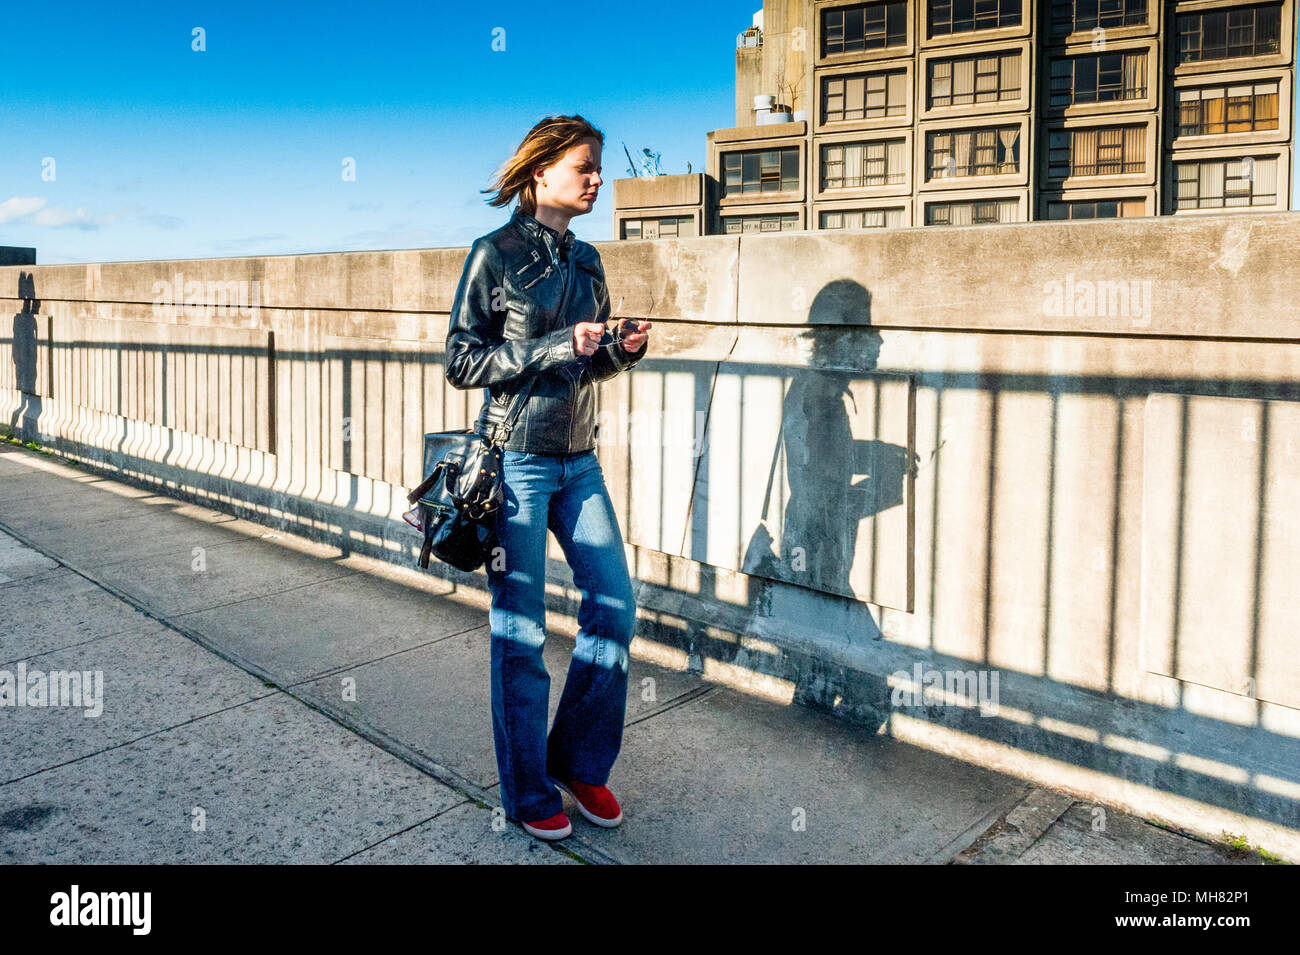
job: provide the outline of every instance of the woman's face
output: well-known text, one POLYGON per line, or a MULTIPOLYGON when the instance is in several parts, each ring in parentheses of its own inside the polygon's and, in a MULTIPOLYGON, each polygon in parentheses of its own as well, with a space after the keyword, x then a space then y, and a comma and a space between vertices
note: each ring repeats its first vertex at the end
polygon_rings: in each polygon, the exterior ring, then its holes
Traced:
POLYGON ((600 176, 601 160, 601 145, 597 140, 589 138, 574 146, 552 166, 534 172, 538 206, 556 207, 572 217, 590 212, 596 200, 599 187, 603 181, 600 176))

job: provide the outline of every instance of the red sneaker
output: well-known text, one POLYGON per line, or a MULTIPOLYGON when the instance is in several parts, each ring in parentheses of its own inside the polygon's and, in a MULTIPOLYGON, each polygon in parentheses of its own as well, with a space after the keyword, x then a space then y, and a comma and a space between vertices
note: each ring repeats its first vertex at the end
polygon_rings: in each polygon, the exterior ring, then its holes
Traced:
POLYGON ((529 822, 521 822, 522 828, 533 836, 545 840, 558 840, 569 836, 572 832, 572 827, 570 821, 565 813, 561 811, 545 820, 529 822))
POLYGON ((576 781, 561 782, 557 780, 556 785, 574 798, 582 815, 591 822, 599 826, 610 828, 617 826, 625 819, 618 802, 606 786, 595 786, 576 781))

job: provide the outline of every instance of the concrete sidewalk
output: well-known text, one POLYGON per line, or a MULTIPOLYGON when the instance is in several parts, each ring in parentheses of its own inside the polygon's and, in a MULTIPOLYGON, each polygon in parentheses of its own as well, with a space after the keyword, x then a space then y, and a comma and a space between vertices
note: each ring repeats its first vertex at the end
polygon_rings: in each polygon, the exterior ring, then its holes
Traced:
MULTIPOLYGON (((1093 832, 1094 807, 799 707, 780 706, 635 657, 649 647, 634 642, 625 741, 609 784, 625 807, 626 823, 611 831, 589 825, 565 798, 575 835, 554 845, 534 840, 500 815, 489 705, 487 596, 419 572, 355 556, 68 466, 48 456, 4 444, 0 453, 0 670, 103 672, 101 715, 70 706, 0 707, 0 862, 13 863, 747 862, 752 863, 1257 862, 1109 810, 1105 832, 1093 832)), ((575 622, 551 612, 546 650, 554 714, 568 663, 575 622)))

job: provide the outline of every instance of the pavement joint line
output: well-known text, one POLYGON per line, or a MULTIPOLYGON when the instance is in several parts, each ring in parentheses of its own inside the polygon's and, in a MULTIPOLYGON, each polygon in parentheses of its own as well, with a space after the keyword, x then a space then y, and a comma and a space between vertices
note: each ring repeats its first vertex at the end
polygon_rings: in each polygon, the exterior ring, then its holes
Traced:
POLYGON ((304 686, 338 674, 356 670, 374 663, 383 661, 401 654, 429 647, 453 638, 482 628, 482 624, 411 646, 406 647, 365 660, 347 663, 283 685, 287 689, 304 686))
POLYGON ((222 609, 253 601, 275 597, 317 585, 336 582, 360 573, 360 571, 350 570, 337 575, 307 582, 264 594, 258 594, 226 602, 167 615, 166 620, 177 620, 182 617, 209 612, 216 609, 222 609))
POLYGON ((1037 785, 1031 785, 1029 791, 1002 813, 966 847, 954 854, 951 864, 955 863, 959 856, 978 846, 977 851, 964 864, 977 863, 981 854, 995 846, 1001 848, 1000 864, 1010 864, 1020 858, 1042 839, 1045 835, 1078 801, 1072 794, 1037 785), (1036 812, 1039 807, 1030 803, 1042 798, 1056 799, 1058 807, 1034 820, 1036 831, 1031 838, 1025 838, 1026 832, 1020 825, 1009 820, 1022 807, 1036 812))
POLYGON ((476 804, 472 799, 465 798, 450 806, 399 830, 389 834, 369 845, 365 846, 329 863, 331 865, 337 865, 360 854, 368 851, 394 838, 430 822, 444 814, 464 806, 476 804))
MULTIPOLYGON (((142 557, 126 557, 114 560, 97 561, 96 566, 102 568, 114 567, 124 563, 142 560, 152 560, 190 553, 193 549, 179 548, 175 550, 170 550, 148 555, 142 557)), ((203 547, 207 551, 234 545, 241 545, 256 542, 267 542, 257 538, 249 537, 245 539, 222 541, 204 545, 194 545, 203 547)), ((228 523, 227 520, 218 522, 202 522, 206 525, 211 526, 228 523)), ((12 536, 17 536, 18 532, 12 529, 8 529, 4 531, 12 536)), ((0 522, 0 529, 8 526, 0 522)), ((42 573, 53 573, 53 570, 47 570, 42 573)), ((142 515, 132 515, 137 518, 142 515)), ((237 517, 231 520, 239 520, 237 517)), ((201 612, 199 611, 186 611, 191 612, 201 612)), ((20 579, 31 579, 30 577, 20 579)), ((64 564, 67 568, 70 565, 64 564)))
POLYGON ((1019 792, 996 805, 954 839, 927 858, 923 864, 932 865, 951 864, 954 859, 972 846, 1017 806, 1025 800, 1034 788, 1032 784, 1026 783, 1019 792))
POLYGON ((98 641, 120 636, 132 632, 136 627, 127 627, 120 630, 90 638, 81 642, 68 645, 43 649, 35 654, 30 654, 7 661, 0 661, 0 666, 6 666, 33 659, 38 659, 49 654, 62 652, 84 646, 98 641))
POLYGON ((723 688, 718 684, 707 684, 707 685, 690 689, 677 696, 665 701, 658 706, 626 723, 625 730, 644 721, 651 719, 666 712, 695 701, 723 688))
MULTIPOLYGON (((117 566, 131 561, 146 560, 151 560, 191 553, 193 547, 165 551, 140 557, 128 557, 115 560, 97 562, 97 566, 105 568, 117 566)), ((205 551, 231 546, 237 546, 256 542, 260 539, 251 537, 246 539, 222 541, 210 544, 193 546, 202 546, 205 551)))
POLYGON ((89 759, 93 758, 123 747, 130 746, 147 739, 253 703, 279 695, 292 695, 278 689, 274 691, 245 699, 174 724, 155 729, 141 735, 59 763, 46 766, 23 775, 0 781, 0 787, 9 785, 89 759))
POLYGON ((54 568, 46 568, 40 571, 35 572, 22 577, 12 578, 0 584, 0 586, 7 586, 11 584, 34 582, 42 582, 42 578, 53 577, 67 569, 61 565, 54 568))
MULTIPOLYGON (((67 492, 52 491, 51 492, 32 495, 25 495, 12 498, 0 498, 0 505, 15 504, 23 504, 57 498, 64 496, 67 492)), ((12 478, 12 475, 6 475, 5 478, 12 478)))
MULTIPOLYGON (((270 671, 239 654, 224 648, 199 632, 183 626, 153 612, 144 602, 76 567, 0 521, 0 531, 10 535, 32 549, 58 562, 102 589, 217 656, 276 688, 305 706, 316 711, 462 795, 492 805, 500 805, 487 790, 461 774, 436 762, 351 714, 325 702, 306 699, 284 688, 270 671)), ((620 864, 617 860, 575 834, 564 841, 581 846, 593 859, 575 856, 585 861, 597 861, 607 864, 620 864)))
MULTIPOLYGON (((74 483, 82 487, 95 487, 100 484, 109 485, 116 483, 121 483, 106 475, 95 476, 90 480, 77 480, 78 477, 84 478, 90 476, 85 473, 78 475, 65 475, 49 472, 34 467, 20 472, 2 474, 0 477, 21 479, 46 477, 74 483)), ((68 493, 64 491, 52 491, 38 496, 55 496, 68 493)))
MULTIPOLYGON (((218 521, 207 521, 187 515, 179 515, 159 504, 139 504, 144 508, 152 508, 166 514, 203 525, 215 525, 231 522, 228 520, 218 521)), ((113 516, 97 518, 97 524, 102 525, 137 519, 144 517, 153 517, 158 515, 145 512, 134 511, 113 516)), ((56 528, 75 528, 78 522, 75 520, 65 523, 56 522, 41 526, 56 528)), ((185 506, 186 502, 171 500, 181 506, 185 506)), ((138 503, 138 499, 122 499, 134 503, 138 503)), ((230 518, 230 520, 239 520, 236 518, 230 518)))

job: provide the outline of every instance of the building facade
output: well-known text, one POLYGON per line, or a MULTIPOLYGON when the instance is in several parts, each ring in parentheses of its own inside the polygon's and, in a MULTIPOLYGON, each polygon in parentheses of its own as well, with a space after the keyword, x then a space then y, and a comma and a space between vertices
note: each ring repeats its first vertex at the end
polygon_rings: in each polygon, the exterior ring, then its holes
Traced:
POLYGON ((1291 202, 1297 0, 1246 2, 1242 0, 988 0, 767 0, 736 44, 736 127, 708 132, 706 173, 615 181, 615 238, 823 229, 994 223, 1050 219, 1178 215, 1239 210, 1288 210, 1291 202))

